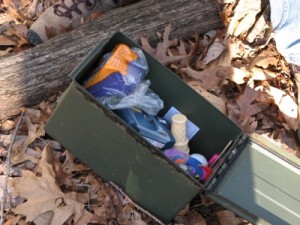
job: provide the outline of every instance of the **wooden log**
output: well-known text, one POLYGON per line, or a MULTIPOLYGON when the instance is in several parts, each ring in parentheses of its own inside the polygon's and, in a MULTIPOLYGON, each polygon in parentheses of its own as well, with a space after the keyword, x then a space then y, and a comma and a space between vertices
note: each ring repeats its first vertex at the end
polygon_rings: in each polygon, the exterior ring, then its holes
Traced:
POLYGON ((186 37, 190 35, 194 32, 203 33, 223 26, 217 7, 213 1, 204 0, 175 0, 171 1, 151 0, 145 0, 122 8, 118 8, 107 13, 97 19, 86 24, 72 31, 56 37, 42 44, 20 53, 0 58, 0 118, 2 119, 19 113, 20 107, 25 106, 29 107, 37 104, 43 100, 47 99, 54 94, 65 89, 70 82, 68 75, 72 70, 94 46, 102 40, 111 36, 118 31, 122 32, 133 40, 138 41, 142 33, 149 38, 150 42, 155 42, 157 37, 156 32, 163 32, 164 29, 170 22, 172 27, 171 38, 176 37, 186 37))

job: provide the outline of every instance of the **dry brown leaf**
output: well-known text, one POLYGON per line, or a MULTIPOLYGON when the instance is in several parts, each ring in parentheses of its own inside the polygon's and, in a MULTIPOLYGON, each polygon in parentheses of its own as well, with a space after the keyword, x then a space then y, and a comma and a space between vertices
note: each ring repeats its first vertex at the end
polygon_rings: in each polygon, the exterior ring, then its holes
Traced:
POLYGON ((236 7, 234 11, 234 15, 230 22, 227 33, 227 35, 233 35, 237 37, 238 36, 244 33, 248 33, 249 32, 249 28, 253 26, 256 21, 256 18, 257 14, 261 12, 261 8, 262 4, 261 0, 244 0, 239 2, 236 7))
POLYGON ((15 30, 17 34, 25 38, 27 34, 27 26, 24 24, 14 24, 12 25, 15 30))
POLYGON ((125 206, 119 214, 117 220, 119 224, 124 225, 128 225, 132 223, 132 216, 134 211, 131 204, 126 204, 125 206))
POLYGON ((103 204, 99 207, 100 206, 93 206, 92 208, 94 213, 97 217, 100 220, 104 222, 109 220, 112 219, 117 219, 118 211, 121 207, 116 207, 115 203, 114 205, 114 199, 112 195, 111 197, 108 189, 105 196, 102 197, 105 199, 102 199, 103 204))
POLYGON ((62 155, 66 157, 64 162, 62 166, 64 172, 68 173, 66 174, 71 174, 75 172, 79 172, 88 170, 88 168, 84 165, 79 163, 75 163, 76 159, 77 160, 74 155, 72 155, 67 149, 62 155))
POLYGON ((44 129, 44 125, 45 121, 41 120, 42 121, 38 121, 42 118, 40 110, 26 109, 26 113, 24 117, 25 123, 26 121, 28 131, 28 135, 25 140, 25 141, 21 143, 17 141, 13 147, 13 155, 12 160, 13 164, 17 164, 23 162, 27 160, 32 160, 33 162, 37 162, 35 158, 30 156, 26 154, 26 150, 28 146, 38 138, 44 135, 45 133, 44 129), (37 121, 41 122, 41 124, 37 123, 32 123, 32 121, 37 121))
POLYGON ((277 88, 271 86, 269 87, 270 93, 270 95, 273 96, 275 103, 279 108, 282 113, 284 114, 284 117, 287 123, 292 130, 296 131, 298 127, 298 117, 297 119, 298 113, 298 106, 294 100, 291 96, 287 94, 283 91, 277 88))
POLYGON ((207 64, 219 57, 221 53, 225 50, 225 46, 222 44, 218 38, 216 38, 212 45, 208 48, 207 54, 205 56, 202 61, 203 61, 204 64, 207 64))
POLYGON ((15 46, 18 44, 14 41, 13 41, 6 36, 4 35, 0 35, 0 46, 15 46))
POLYGON ((37 218, 33 220, 33 223, 37 225, 48 225, 50 224, 52 219, 54 215, 55 214, 51 211, 46 211, 48 212, 43 213, 37 217, 37 218))
POLYGON ((33 0, 33 1, 27 11, 27 13, 31 18, 35 18, 36 16, 36 12, 37 8, 38 0, 33 0))
MULTIPOLYGON (((176 48, 169 48, 167 51, 168 55, 171 57, 186 55, 186 57, 178 62, 175 62, 179 64, 180 64, 180 68, 185 67, 189 65, 196 50, 197 46, 197 35, 196 40, 196 42, 191 42, 190 40, 189 44, 185 43, 184 41, 180 39, 179 44, 180 45, 176 48), (186 45, 189 45, 189 53, 187 53, 187 49, 186 45)), ((170 65, 172 66, 176 65, 174 64, 170 65)))
POLYGON ((200 82, 195 80, 191 80, 193 81, 186 81, 187 84, 191 87, 198 93, 214 106, 225 115, 226 115, 226 108, 224 100, 212 94, 202 87, 200 82))
POLYGON ((97 206, 93 206, 92 209, 95 215, 95 219, 96 217, 98 221, 99 220, 103 222, 107 222, 109 218, 109 216, 107 214, 107 208, 103 205, 99 207, 97 206))
POLYGON ((86 225, 90 223, 97 223, 97 222, 101 223, 101 221, 96 221, 95 218, 94 214, 91 213, 86 210, 84 210, 82 215, 78 221, 73 224, 76 225, 86 225))
POLYGON ((204 34, 202 39, 199 40, 199 46, 201 50, 202 54, 203 53, 207 52, 203 50, 210 48, 209 47, 214 41, 217 35, 217 31, 215 30, 211 30, 213 31, 209 31, 204 34))
POLYGON ((15 121, 11 120, 6 120, 4 121, 0 124, 0 128, 1 132, 6 132, 13 129, 15 127, 16 123, 15 121))
POLYGON ((221 4, 223 4, 223 7, 221 7, 220 11, 220 15, 223 21, 224 26, 227 27, 228 27, 232 17, 233 13, 233 9, 235 6, 236 0, 218 0, 219 6, 222 6, 221 4))
POLYGON ((7 219, 7 221, 2 225, 14 225, 14 219, 12 218, 11 218, 7 219))
POLYGON ((251 70, 252 72, 252 76, 250 77, 254 80, 267 81, 273 80, 272 79, 276 78, 277 74, 274 72, 267 70, 255 67, 251 70))
POLYGON ((272 68, 276 68, 279 63, 279 57, 278 53, 273 51, 268 50, 266 50, 262 52, 252 61, 251 66, 251 67, 256 66, 265 69, 272 68))
POLYGON ((249 78, 249 73, 248 73, 244 70, 236 68, 233 68, 233 73, 231 74, 229 79, 236 83, 237 84, 243 84, 245 83, 247 78, 249 78))
POLYGON ((206 221, 197 211, 193 210, 191 210, 188 215, 188 220, 187 225, 207 225, 206 221))
POLYGON ((266 19, 266 15, 264 14, 268 14, 267 10, 265 9, 263 14, 259 15, 261 16, 257 19, 253 28, 247 36, 246 40, 250 43, 252 43, 256 40, 260 40, 262 42, 267 43, 267 40, 264 40, 266 35, 266 31, 270 30, 270 28, 266 19))
MULTIPOLYGON (((0 12, 0 22, 1 26, 0 27, 1 27, 6 23, 5 27, 6 26, 7 28, 7 24, 8 25, 10 21, 14 21, 15 19, 16 18, 12 15, 6 12, 2 12, 1 14, 0 12)), ((1 31, 0 33, 2 33, 1 31)))
POLYGON ((256 21, 256 17, 259 12, 257 11, 252 11, 245 15, 245 16, 242 20, 237 23, 237 25, 234 30, 235 30, 234 33, 235 36, 238 36, 244 33, 247 34, 249 32, 249 28, 253 26, 253 23, 254 25, 256 21))
POLYGON ((217 215, 220 219, 220 225, 239 225, 243 223, 243 220, 242 219, 235 216, 235 214, 228 210, 222 210, 224 211, 220 211, 216 213, 217 215))
POLYGON ((176 39, 169 40, 169 36, 171 31, 171 24, 169 24, 165 29, 163 36, 163 41, 158 43, 156 49, 153 49, 150 45, 147 38, 146 38, 142 36, 141 38, 142 48, 151 55, 163 64, 168 65, 172 63, 180 61, 186 58, 188 56, 186 55, 181 55, 170 57, 167 53, 168 48, 175 46, 178 44, 178 40, 176 39))
POLYGON ((128 205, 127 203, 119 214, 117 220, 119 224, 124 225, 147 225, 147 223, 146 222, 142 220, 141 216, 138 212, 134 210, 132 204, 128 203, 128 205))
MULTIPOLYGON (((104 184, 100 178, 96 178, 95 175, 93 175, 89 173, 85 179, 85 182, 89 184, 90 184, 90 190, 89 190, 91 195, 96 194, 99 190, 100 189, 104 186, 104 184)), ((107 193, 103 194, 106 195, 106 194, 107 193)))
POLYGON ((189 77, 196 80, 201 82, 201 86, 207 90, 211 90, 214 91, 219 90, 221 85, 223 81, 229 77, 232 72, 232 67, 217 66, 211 64, 205 69, 201 71, 196 71, 189 67, 182 69, 182 73, 183 72, 189 77))
POLYGON ((0 57, 11 53, 12 51, 13 53, 13 48, 12 47, 8 47, 10 48, 6 48, 5 50, 0 50, 0 57))
POLYGON ((53 157, 52 162, 53 168, 56 176, 57 185, 60 186, 64 185, 72 187, 73 185, 73 180, 72 182, 71 178, 73 175, 74 174, 69 174, 64 171, 61 163, 57 157, 53 157))
MULTIPOLYGON (((0 134, 0 141, 3 146, 8 147, 11 142, 12 134, 6 135, 0 134)), ((15 143, 22 142, 24 142, 26 140, 27 136, 23 135, 17 135, 15 139, 15 143)))
POLYGON ((228 113, 228 117, 243 129, 246 133, 251 133, 256 130, 258 123, 255 118, 253 116, 265 110, 268 106, 268 104, 256 102, 261 94, 261 92, 255 90, 248 86, 246 86, 246 87, 243 94, 239 96, 237 100, 237 104, 227 104, 228 113))
MULTIPOLYGON (((295 140, 293 132, 292 132, 283 131, 279 133, 279 134, 276 138, 275 137, 276 141, 280 143, 282 148, 286 150, 286 151, 290 153, 294 153, 295 154, 300 148, 299 144, 297 140, 295 140)), ((298 158, 300 158, 299 156, 298 158)))
POLYGON ((260 96, 261 92, 253 89, 248 86, 246 86, 246 87, 243 94, 238 98, 237 103, 240 109, 240 113, 239 111, 240 116, 240 120, 244 120, 262 111, 267 107, 265 104, 261 103, 255 103, 255 100, 260 96))
POLYGON ((38 177, 32 172, 27 170, 23 171, 23 176, 14 179, 10 186, 15 196, 21 196, 27 199, 27 201, 19 205, 13 209, 14 213, 25 216, 27 221, 32 221, 42 214, 48 211, 52 211, 54 214, 50 224, 55 225, 63 224, 66 220, 72 216, 74 216, 74 221, 78 221, 82 214, 84 205, 76 201, 76 193, 72 192, 64 194, 56 184, 55 175, 52 166, 49 162, 51 162, 51 151, 49 147, 46 147, 43 151, 41 159, 39 163, 42 172, 42 176, 38 177))

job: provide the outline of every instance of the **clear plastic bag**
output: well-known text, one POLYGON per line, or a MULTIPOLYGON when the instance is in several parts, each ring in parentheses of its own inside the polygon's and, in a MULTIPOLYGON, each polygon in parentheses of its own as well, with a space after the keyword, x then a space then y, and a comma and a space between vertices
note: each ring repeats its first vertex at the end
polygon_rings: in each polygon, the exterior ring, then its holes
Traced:
POLYGON ((104 55, 100 64, 91 74, 88 79, 83 85, 87 90, 89 92, 96 97, 110 96, 115 95, 122 96, 126 96, 133 92, 149 71, 149 68, 145 57, 141 49, 137 48, 130 48, 126 45, 120 44, 115 47, 113 51, 104 55))
POLYGON ((151 83, 149 80, 145 80, 138 85, 133 93, 129 95, 124 97, 120 96, 106 96, 99 98, 98 99, 105 105, 111 109, 120 109, 134 107, 138 108, 150 115, 157 115, 157 114, 164 106, 163 100, 161 100, 159 96, 149 89, 149 87, 151 83))

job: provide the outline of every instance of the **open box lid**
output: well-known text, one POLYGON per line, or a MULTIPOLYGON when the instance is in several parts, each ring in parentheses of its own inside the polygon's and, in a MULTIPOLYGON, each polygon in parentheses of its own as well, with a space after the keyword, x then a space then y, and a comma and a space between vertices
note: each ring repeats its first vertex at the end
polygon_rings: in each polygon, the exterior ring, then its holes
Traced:
POLYGON ((289 224, 300 224, 300 171, 298 166, 274 153, 274 149, 269 149, 256 140, 249 138, 243 149, 221 179, 219 179, 217 184, 207 192, 208 196, 225 207, 230 209, 254 224, 278 224, 282 225, 289 224))

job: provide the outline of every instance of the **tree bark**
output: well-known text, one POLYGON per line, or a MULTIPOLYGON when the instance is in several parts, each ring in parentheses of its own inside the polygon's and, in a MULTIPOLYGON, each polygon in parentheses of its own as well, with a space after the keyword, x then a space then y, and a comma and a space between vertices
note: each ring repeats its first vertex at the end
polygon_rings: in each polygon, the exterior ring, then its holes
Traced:
POLYGON ((22 106, 33 106, 55 94, 59 91, 63 91, 67 87, 70 82, 68 75, 72 70, 94 46, 102 40, 111 36, 116 32, 120 31, 135 41, 138 41, 142 33, 149 38, 151 44, 157 41, 156 32, 163 32, 164 29, 170 22, 172 27, 171 38, 176 37, 186 37, 192 34, 193 32, 202 33, 223 27, 215 1, 201 0, 175 0, 171 1, 151 0, 144 0, 122 8, 118 8, 107 13, 97 19, 86 24, 72 31, 56 37, 40 45, 20 53, 0 58, 0 105, 1 119, 17 114, 22 106))

